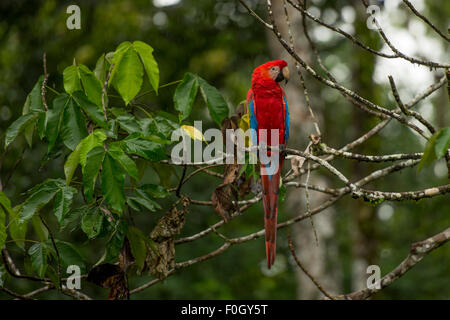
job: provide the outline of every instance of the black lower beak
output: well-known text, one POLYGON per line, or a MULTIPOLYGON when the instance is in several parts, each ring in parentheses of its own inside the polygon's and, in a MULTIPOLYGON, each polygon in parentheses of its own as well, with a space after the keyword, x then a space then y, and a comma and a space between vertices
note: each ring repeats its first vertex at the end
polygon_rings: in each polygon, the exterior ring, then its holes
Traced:
POLYGON ((285 79, 281 71, 277 76, 275 80, 276 82, 280 82, 284 80, 285 80, 285 79))

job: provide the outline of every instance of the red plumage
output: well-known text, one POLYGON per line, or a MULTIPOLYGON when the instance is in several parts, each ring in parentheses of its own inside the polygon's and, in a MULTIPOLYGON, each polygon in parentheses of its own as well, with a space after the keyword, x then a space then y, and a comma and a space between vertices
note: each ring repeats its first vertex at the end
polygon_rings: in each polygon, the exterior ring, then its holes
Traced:
MULTIPOLYGON (((284 98, 284 92, 280 85, 271 75, 269 71, 273 66, 278 66, 279 73, 288 64, 283 60, 276 60, 264 64, 256 68, 253 73, 252 80, 252 86, 248 93, 247 98, 248 105, 253 104, 253 110, 249 112, 249 116, 255 118, 257 123, 257 131, 258 143, 263 140, 270 146, 278 147, 287 143, 286 138, 286 119, 288 110, 284 98), (279 129, 279 141, 274 145, 271 141, 271 129, 279 129), (264 137, 262 129, 267 129, 267 137, 264 137)), ((280 154, 277 169, 270 175, 267 174, 266 166, 261 163, 261 179, 262 183, 264 212, 267 265, 269 269, 274 263, 276 251, 276 236, 278 196, 280 183, 280 175, 283 162, 284 156, 280 154)))

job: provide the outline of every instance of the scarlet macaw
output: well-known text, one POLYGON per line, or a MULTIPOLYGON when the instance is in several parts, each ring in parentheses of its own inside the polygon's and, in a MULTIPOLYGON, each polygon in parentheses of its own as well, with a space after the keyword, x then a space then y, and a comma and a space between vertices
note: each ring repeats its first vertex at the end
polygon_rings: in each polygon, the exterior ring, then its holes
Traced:
MULTIPOLYGON (((274 60, 266 63, 256 68, 253 73, 252 78, 252 85, 247 95, 247 111, 250 121, 250 128, 256 131, 251 135, 252 145, 261 145, 262 140, 268 147, 285 147, 288 141, 289 135, 289 114, 287 101, 284 91, 278 83, 284 80, 289 81, 289 71, 286 61, 282 60, 274 60), (279 137, 278 145, 273 144, 271 138, 271 129, 278 129, 279 137)), ((269 269, 274 263, 276 251, 276 237, 278 194, 279 193, 281 168, 284 160, 284 153, 279 153, 278 163, 274 168, 270 169, 268 165, 261 163, 261 176, 263 196, 265 234, 267 265, 269 269)), ((271 151, 267 151, 269 156, 271 151)))

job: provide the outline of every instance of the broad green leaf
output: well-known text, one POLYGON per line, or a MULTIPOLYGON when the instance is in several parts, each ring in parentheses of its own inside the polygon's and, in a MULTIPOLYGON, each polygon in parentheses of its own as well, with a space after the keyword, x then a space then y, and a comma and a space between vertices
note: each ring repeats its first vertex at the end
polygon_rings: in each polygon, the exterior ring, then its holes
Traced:
POLYGON ((73 98, 77 105, 84 110, 89 117, 90 118, 98 125, 99 125, 104 128, 107 128, 107 126, 104 113, 101 104, 97 105, 90 101, 86 95, 82 92, 78 91, 73 94, 73 98))
POLYGON ((158 203, 153 200, 145 193, 139 190, 136 191, 136 192, 138 196, 136 197, 129 197, 129 200, 133 201, 135 206, 136 203, 146 208, 150 211, 152 212, 156 212, 157 210, 161 209, 161 207, 158 203))
POLYGON ((6 132, 5 139, 5 148, 21 133, 28 127, 32 124, 35 123, 38 118, 40 114, 40 112, 36 111, 34 112, 25 114, 20 117, 12 123, 9 127, 6 132))
POLYGON ((166 158, 165 150, 162 145, 153 141, 147 139, 139 134, 135 133, 135 134, 130 135, 125 139, 120 142, 122 149, 129 154, 135 154, 144 158, 150 161, 159 161, 166 158))
POLYGON ((60 132, 63 120, 64 110, 68 104, 70 100, 70 96, 66 94, 59 94, 53 101, 52 107, 47 111, 46 132, 45 134, 47 138, 48 142, 48 150, 49 154, 54 147, 60 132))
POLYGON ((42 101, 42 95, 41 90, 44 77, 44 75, 41 75, 32 90, 29 95, 30 101, 30 111, 43 111, 40 115, 37 121, 37 129, 40 139, 42 139, 45 135, 45 128, 46 114, 44 113, 45 109, 45 108, 42 101))
POLYGON ((125 201, 124 188, 125 174, 119 163, 108 153, 107 153, 104 158, 102 165, 101 178, 101 184, 103 195, 110 206, 114 210, 118 212, 122 213, 125 201))
POLYGON ((105 133, 101 130, 95 130, 94 132, 84 139, 83 138, 84 143, 82 143, 80 150, 80 163, 83 168, 86 164, 86 161, 87 155, 93 148, 98 147, 102 147, 103 143, 106 139, 106 137, 105 133))
POLYGON ((64 166, 64 170, 66 178, 66 184, 69 185, 75 171, 79 163, 83 168, 86 164, 86 158, 88 153, 94 148, 103 145, 103 141, 106 140, 106 136, 104 132, 100 130, 95 130, 95 131, 82 140, 80 142, 75 149, 69 156, 66 161, 64 166))
POLYGON ((9 232, 11 237, 15 242, 16 245, 23 249, 25 249, 25 240, 27 229, 28 221, 21 221, 20 216, 20 206, 15 206, 9 213, 9 232))
POLYGON ((86 197, 87 202, 91 201, 93 197, 95 185, 97 177, 99 171, 105 155, 105 151, 103 147, 96 147, 90 151, 87 155, 86 160, 86 164, 82 171, 83 171, 83 179, 84 193, 86 197))
POLYGON ((79 65, 78 67, 79 71, 80 79, 87 97, 91 101, 98 106, 102 106, 102 91, 103 87, 101 82, 96 78, 95 74, 84 65, 79 65))
POLYGON ((121 250, 123 246, 125 236, 128 229, 126 222, 122 221, 118 221, 114 231, 106 245, 106 255, 105 262, 110 262, 116 259, 121 250))
POLYGON ((170 140, 173 131, 181 127, 180 126, 177 121, 178 121, 176 117, 168 113, 163 112, 159 111, 156 116, 151 119, 144 119, 140 120, 141 126, 144 134, 157 134, 161 137, 170 140))
POLYGON ((109 72, 110 64, 107 60, 104 53, 102 56, 97 60, 96 65, 94 71, 94 73, 97 78, 101 83, 103 85, 106 79, 108 72, 109 72))
POLYGON ((111 63, 113 66, 108 84, 109 85, 111 84, 113 79, 114 79, 120 62, 125 52, 132 46, 131 42, 127 41, 125 41, 120 44, 113 53, 109 53, 104 57, 108 60, 107 61, 111 60, 111 63))
POLYGON ((40 240, 42 243, 42 241, 46 241, 48 238, 48 231, 44 224, 42 222, 38 215, 34 215, 32 219, 31 218, 33 229, 40 240))
POLYGON ((4 211, 2 206, 0 206, 0 245, 1 251, 5 245, 6 240, 7 236, 6 229, 6 216, 5 211, 4 211))
POLYGON ((443 157, 449 148, 450 146, 450 127, 445 127, 438 131, 436 138, 435 147, 435 152, 437 159, 443 157))
POLYGON ((140 125, 140 124, 136 118, 130 114, 124 114, 126 115, 121 115, 117 117, 117 120, 122 128, 130 134, 137 132, 141 132, 143 131, 140 125))
MULTIPOLYGON (((24 136, 30 148, 32 148, 32 143, 34 131, 36 124, 35 122, 32 122, 23 130, 24 136)), ((30 98, 28 95, 24 104, 22 115, 28 114, 30 111, 30 98)))
POLYGON ((91 206, 93 207, 88 207, 83 211, 82 215, 81 224, 81 228, 88 238, 92 240, 98 236, 102 229, 104 217, 100 209, 96 206, 91 206))
POLYGON ((157 198, 164 198, 170 195, 170 191, 169 193, 164 187, 160 185, 150 184, 146 184, 141 186, 137 189, 141 190, 146 193, 152 197, 157 198))
POLYGON ((186 119, 191 113, 194 102, 197 95, 199 85, 197 78, 194 74, 190 73, 186 73, 183 80, 177 87, 173 98, 174 102, 175 109, 180 112, 180 117, 179 115, 180 120, 186 119))
MULTIPOLYGON (((45 111, 42 100, 42 96, 41 92, 42 84, 44 76, 42 74, 39 78, 35 85, 29 94, 28 94, 22 110, 23 115, 36 111, 45 111)), ((42 140, 45 134, 45 112, 41 112, 37 120, 37 128, 39 136, 42 140)), ((34 130, 36 126, 36 123, 32 122, 24 129, 24 135, 30 147, 32 147, 32 141, 34 130)))
POLYGON ((82 139, 88 135, 86 127, 86 120, 79 106, 71 99, 70 100, 65 109, 63 119, 61 131, 61 135, 64 143, 69 149, 74 150, 78 144, 82 139))
POLYGON ((147 44, 141 41, 136 41, 132 43, 135 50, 139 55, 141 59, 150 82, 157 95, 158 94, 159 82, 159 70, 158 65, 152 54, 153 48, 147 44))
POLYGON ((34 214, 49 202, 51 201, 60 188, 58 184, 54 181, 51 180, 39 185, 39 188, 33 190, 33 192, 25 201, 21 209, 20 215, 22 220, 28 220, 34 216, 34 214))
POLYGON ((74 195, 77 193, 77 189, 74 188, 69 186, 65 186, 59 190, 56 194, 55 196, 54 207, 54 213, 57 218, 59 223, 61 224, 64 219, 69 211, 73 200, 74 195))
POLYGON ((145 242, 146 237, 141 230, 133 226, 128 227, 127 237, 129 241, 132 255, 135 259, 138 270, 141 271, 144 266, 147 253, 146 240, 145 242))
POLYGON ((3 206, 6 211, 10 214, 12 210, 11 205, 11 203, 9 199, 4 193, 4 192, 0 190, 0 206, 3 206))
POLYGON ((114 119, 112 119, 108 121, 106 131, 105 129, 105 133, 109 138, 116 139, 118 138, 118 124, 116 120, 114 119))
POLYGON ((118 63, 115 73, 112 82, 114 86, 117 90, 123 99, 126 105, 137 95, 141 88, 143 80, 143 67, 138 55, 133 47, 129 47, 124 53, 122 57, 118 63))
POLYGON ((113 144, 108 148, 108 153, 121 165, 123 169, 127 171, 130 176, 137 180, 139 179, 139 176, 137 167, 135 163, 131 158, 126 155, 124 151, 120 148, 119 144, 113 144))
POLYGON ((205 101, 208 107, 211 118, 220 126, 223 120, 229 115, 229 111, 228 106, 225 100, 219 91, 214 87, 209 84, 202 78, 198 77, 199 87, 200 85, 200 90, 205 101))
POLYGON ((192 126, 186 125, 182 125, 181 128, 183 131, 187 133, 192 140, 206 141, 203 136, 202 132, 196 128, 192 126))
POLYGON ((36 243, 29 249, 28 254, 30 255, 31 259, 32 267, 39 277, 44 278, 46 273, 47 267, 48 249, 46 244, 44 243, 36 243))
POLYGON ((67 93, 70 94, 78 90, 81 90, 80 79, 78 68, 76 65, 71 65, 67 67, 66 67, 63 72, 63 78, 64 88, 67 93))

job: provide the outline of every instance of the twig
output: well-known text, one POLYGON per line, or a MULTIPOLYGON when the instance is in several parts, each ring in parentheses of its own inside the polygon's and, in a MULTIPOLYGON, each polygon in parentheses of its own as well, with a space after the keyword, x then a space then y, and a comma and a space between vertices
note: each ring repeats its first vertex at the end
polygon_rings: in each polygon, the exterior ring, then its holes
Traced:
POLYGON ((393 94, 397 104, 403 113, 407 116, 412 116, 418 120, 420 122, 433 134, 435 133, 435 129, 434 128, 428 121, 423 118, 421 114, 415 111, 407 109, 404 105, 400 97, 395 84, 393 77, 390 75, 388 77, 393 94))
POLYGON ((338 296, 335 298, 358 300, 366 299, 388 286, 403 275, 423 259, 427 255, 434 250, 446 243, 450 240, 450 228, 447 229, 423 241, 411 244, 411 246, 409 255, 393 270, 380 279, 379 286, 375 286, 361 290, 348 294, 338 296))
POLYGON ((295 261, 299 267, 308 277, 321 292, 327 297, 332 300, 336 299, 326 291, 323 287, 309 272, 303 265, 298 258, 295 252, 295 249, 292 242, 289 229, 287 229, 287 231, 288 245, 291 253, 295 261))
POLYGON ((450 41, 450 38, 447 36, 442 32, 433 24, 424 16, 418 12, 416 8, 407 0, 403 0, 404 3, 410 8, 412 12, 426 23, 437 33, 443 38, 448 41, 450 41))
POLYGON ((112 71, 114 64, 112 64, 109 69, 103 85, 102 92, 102 97, 101 97, 103 113, 104 113, 104 117, 106 122, 108 121, 106 107, 106 100, 105 98, 107 94, 107 90, 108 84, 112 71))
POLYGON ((46 100, 46 95, 45 97, 46 91, 46 85, 48 80, 47 65, 46 54, 44 51, 43 57, 43 61, 44 77, 41 88, 41 96, 43 105, 46 111, 49 109, 46 100))

